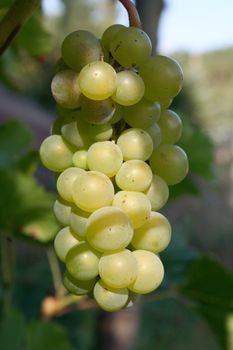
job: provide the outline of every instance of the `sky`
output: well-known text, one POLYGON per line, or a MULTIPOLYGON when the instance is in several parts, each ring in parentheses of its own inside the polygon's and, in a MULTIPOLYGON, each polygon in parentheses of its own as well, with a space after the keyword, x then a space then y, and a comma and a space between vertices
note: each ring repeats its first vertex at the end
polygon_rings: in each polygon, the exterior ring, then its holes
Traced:
MULTIPOLYGON (((159 51, 164 54, 175 51, 186 51, 194 53, 209 51, 226 47, 233 46, 233 0, 165 0, 166 4, 166 8, 162 15, 159 33, 159 51)), ((61 0, 43 0, 47 13, 59 14, 62 9, 61 0)), ((127 24, 127 15, 121 5, 119 5, 119 16, 118 21, 123 24, 127 24)))

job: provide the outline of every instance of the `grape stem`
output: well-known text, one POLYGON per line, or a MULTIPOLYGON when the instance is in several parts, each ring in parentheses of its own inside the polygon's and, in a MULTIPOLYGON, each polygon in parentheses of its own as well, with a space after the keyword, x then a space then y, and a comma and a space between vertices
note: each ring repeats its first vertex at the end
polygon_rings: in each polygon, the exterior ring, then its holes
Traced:
POLYGON ((130 26, 138 27, 141 28, 141 23, 139 15, 136 7, 131 0, 119 0, 125 8, 126 9, 128 13, 129 21, 130 26))
POLYGON ((27 20, 32 14, 40 4, 40 0, 15 0, 15 1, 6 14, 2 19, 0 23, 0 57, 12 42, 12 41, 20 30, 27 20))
POLYGON ((47 255, 50 268, 53 280, 53 282, 55 293, 56 298, 59 298, 64 296, 66 292, 66 291, 63 285, 62 280, 61 273, 58 261, 54 251, 53 248, 49 247, 48 249, 47 247, 47 255))

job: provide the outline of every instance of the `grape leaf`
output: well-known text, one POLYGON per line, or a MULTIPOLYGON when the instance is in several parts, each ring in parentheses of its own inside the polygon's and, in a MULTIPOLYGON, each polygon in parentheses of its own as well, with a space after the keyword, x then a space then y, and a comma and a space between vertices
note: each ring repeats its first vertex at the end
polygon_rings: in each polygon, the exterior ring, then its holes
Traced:
POLYGON ((15 165, 26 151, 32 140, 32 135, 29 129, 22 123, 16 120, 10 120, 10 121, 0 124, 0 169, 8 168, 15 165))
POLYGON ((1 190, 0 203, 0 226, 2 231, 20 233, 25 233, 29 236, 42 242, 50 241, 59 229, 52 212, 53 201, 54 201, 53 195, 45 191, 36 181, 31 175, 24 174, 17 170, 9 170, 0 170, 0 186, 1 190))
POLYGON ((38 13, 33 14, 29 19, 18 34, 16 38, 15 43, 21 48, 25 49, 29 54, 34 56, 47 55, 52 51, 53 47, 53 43, 51 34, 46 30, 43 24, 42 18, 38 13))
POLYGON ((186 281, 178 290, 186 297, 197 303, 199 311, 208 322, 211 328, 214 330, 223 349, 229 350, 228 345, 228 340, 229 334, 227 333, 226 322, 228 317, 233 311, 233 274, 224 267, 223 265, 213 258, 205 255, 203 255, 191 265, 186 281))
POLYGON ((6 317, 1 320, 0 325, 0 338, 1 350, 9 350, 11 349, 16 350, 20 350, 23 348, 21 347, 22 343, 25 329, 25 323, 23 315, 18 311, 16 310, 10 310, 10 311, 6 317))
POLYGON ((29 326, 26 336, 27 344, 27 350, 39 350, 43 349, 56 350, 74 350, 70 343, 67 335, 63 327, 55 323, 51 322, 47 322, 33 321, 29 326))

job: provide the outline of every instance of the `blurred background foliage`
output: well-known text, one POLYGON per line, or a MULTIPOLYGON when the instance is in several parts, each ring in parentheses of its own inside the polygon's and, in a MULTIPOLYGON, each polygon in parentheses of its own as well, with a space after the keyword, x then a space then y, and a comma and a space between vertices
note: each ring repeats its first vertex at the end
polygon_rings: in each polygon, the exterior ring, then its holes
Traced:
MULTIPOLYGON (((66 307, 62 304, 65 299, 60 283, 59 267, 52 246, 52 240, 58 229, 52 213, 55 183, 53 176, 40 166, 37 150, 42 139, 49 134, 49 125, 55 116, 54 104, 50 92, 50 82, 53 75, 55 63, 60 55, 60 43, 69 32, 78 29, 87 29, 100 36, 106 27, 116 22, 119 15, 119 2, 111 0, 62 0, 60 11, 55 16, 46 16, 44 9, 48 0, 44 0, 41 7, 30 18, 0 60, 0 189, 0 218, 2 279, 0 289, 1 308, 0 337, 1 350, 35 350, 110 349, 163 350, 201 349, 210 350, 233 350, 233 260, 232 256, 233 234, 233 140, 232 136, 233 48, 194 55, 182 52, 172 54, 184 68, 185 84, 182 94, 174 100, 171 108, 178 112, 184 122, 184 131, 180 144, 188 154, 190 162, 190 173, 182 183, 171 190, 171 200, 163 211, 173 225, 173 240, 169 247, 162 255, 166 273, 162 288, 142 300, 136 307, 113 314, 105 314, 86 300, 73 303, 66 307), (58 300, 62 306, 57 313, 49 312, 58 300)), ((0 19, 14 2, 12 0, 0 0, 0 19)), ((164 2, 156 0, 159 10, 154 16, 159 20, 164 2)), ((146 9, 153 1, 138 2, 139 10, 146 9)), ((158 20, 153 26, 155 39, 158 25, 158 20)))

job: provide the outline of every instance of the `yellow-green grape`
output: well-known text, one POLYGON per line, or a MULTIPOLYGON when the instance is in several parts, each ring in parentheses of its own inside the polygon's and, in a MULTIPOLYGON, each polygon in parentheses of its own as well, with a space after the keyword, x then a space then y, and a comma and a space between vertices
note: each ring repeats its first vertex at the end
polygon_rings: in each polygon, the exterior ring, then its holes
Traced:
POLYGON ((70 108, 72 109, 76 108, 80 106, 80 94, 81 94, 78 83, 78 74, 75 72, 71 70, 62 70, 56 74, 52 80, 51 87, 52 94, 57 103, 66 108, 70 108))
POLYGON ((152 172, 148 164, 143 161, 139 160, 130 160, 125 162, 124 162, 115 177, 116 183, 120 189, 128 191, 144 191, 150 186, 152 179, 152 172))
POLYGON ((125 250, 115 252, 105 253, 101 256, 99 263, 99 274, 102 280, 108 287, 117 288, 121 288, 126 287, 134 281, 136 277, 137 273, 137 261, 131 251, 127 249, 123 249, 125 250))
POLYGON ((127 247, 131 240, 133 235, 133 227, 131 222, 129 218, 120 208, 114 207, 104 207, 97 210, 89 216, 87 224, 86 238, 90 245, 97 250, 101 252, 112 251, 123 249, 127 247))
POLYGON ((172 103, 173 102, 173 98, 165 97, 163 98, 161 97, 159 102, 161 107, 161 111, 168 109, 169 107, 172 103))
POLYGON ((113 132, 113 128, 111 124, 110 123, 107 123, 99 125, 94 124, 90 124, 88 127, 88 130, 87 130, 90 137, 95 141, 105 141, 109 140, 112 136, 113 132))
POLYGON ((161 143, 161 131, 159 125, 156 123, 153 124, 153 125, 146 129, 146 132, 151 136, 153 143, 153 149, 155 150, 161 143))
POLYGON ((157 174, 165 180, 168 185, 174 185, 180 182, 184 179, 188 172, 189 167, 188 160, 187 156, 183 149, 178 146, 174 145, 167 144, 163 144, 153 151, 152 155, 150 159, 150 165, 152 169, 153 173, 157 174))
POLYGON ((54 203, 53 211, 56 218, 59 222, 61 224, 64 226, 68 226, 70 222, 71 208, 70 203, 69 203, 65 201, 61 198, 58 198, 54 203))
POLYGON ((66 257, 71 248, 79 244, 81 242, 75 238, 70 231, 69 227, 65 227, 59 231, 56 236, 54 240, 54 247, 56 254, 61 261, 65 262, 66 257))
POLYGON ((46 167, 50 170, 57 172, 60 172, 71 166, 72 166, 72 161, 73 153, 71 149, 60 135, 52 135, 48 137, 42 142, 42 143, 40 147, 40 156, 41 160, 45 167, 46 167))
POLYGON ((75 295, 85 295, 89 293, 93 288, 96 282, 96 278, 88 280, 78 280, 74 278, 70 275, 68 271, 65 271, 63 279, 63 283, 66 289, 71 293, 75 295))
POLYGON ((146 131, 142 129, 131 128, 126 130, 118 137, 117 144, 121 150, 123 155, 123 159, 126 160, 137 159, 145 161, 150 158, 151 155, 153 150, 153 142, 151 137, 146 131))
POLYGON ((136 249, 141 249, 150 251, 154 253, 159 253, 167 247, 170 242, 171 238, 171 227, 167 219, 161 214, 157 212, 151 212, 151 215, 144 225, 134 231, 134 235, 131 244, 136 249))
POLYGON ((86 170, 88 169, 87 162, 87 150, 77 150, 73 155, 72 162, 73 160, 73 165, 76 167, 86 170))
POLYGON ((142 63, 140 67, 139 73, 144 81, 145 85, 145 98, 151 101, 155 101, 159 102, 164 100, 168 101, 177 95, 180 91, 182 87, 183 81, 183 73, 181 68, 175 60, 165 56, 161 56, 157 55, 157 56, 152 57, 142 63))
POLYGON ((89 280, 94 278, 98 276, 98 267, 100 255, 97 251, 92 248, 88 243, 84 242, 80 242, 77 246, 73 247, 68 253, 66 257, 66 267, 71 276, 76 279, 81 280, 89 280))
POLYGON ((181 136, 182 132, 182 122, 178 114, 171 110, 166 110, 161 113, 161 116, 158 123, 160 127, 162 139, 162 143, 165 144, 173 144, 177 143, 181 136))
POLYGON ((73 235, 76 236, 77 236, 78 239, 83 240, 85 239, 86 235, 86 229, 88 217, 90 216, 90 213, 82 210, 77 207, 73 207, 70 216, 70 226, 72 230, 73 235))
POLYGON ((129 125, 134 128, 136 128, 147 129, 159 120, 160 116, 161 109, 160 108, 160 104, 156 102, 151 102, 144 99, 143 99, 134 105, 130 106, 124 108, 123 115, 124 119, 128 125, 129 125))
POLYGON ((55 72, 57 73, 63 70, 69 69, 69 68, 66 64, 62 58, 62 57, 58 59, 55 65, 55 72))
POLYGON ((70 167, 62 172, 58 177, 56 187, 57 185, 57 190, 60 196, 65 200, 69 202, 73 202, 72 189, 74 181, 76 180, 79 175, 85 172, 83 169, 75 167, 70 167))
POLYGON ((118 145, 113 142, 109 141, 104 141, 102 142, 97 142, 91 145, 91 146, 88 150, 87 156, 87 160, 88 166, 90 170, 96 170, 101 172, 110 177, 113 177, 117 173, 121 166, 123 162, 123 156, 121 150, 118 145))
POLYGON ((114 93, 113 91, 112 99, 119 104, 124 106, 128 106, 133 105, 140 101, 144 95, 145 87, 144 83, 142 79, 139 75, 132 71, 125 70, 118 73, 117 74, 117 80, 116 89, 114 93))
POLYGON ((68 142, 77 148, 81 149, 84 148, 88 148, 92 141, 89 136, 87 132, 87 128, 88 124, 86 121, 79 119, 81 120, 74 121, 70 123, 63 125, 61 129, 61 133, 62 135, 66 140, 68 142))
POLYGON ((151 40, 145 32, 139 28, 130 26, 132 27, 127 27, 120 30, 116 33, 112 39, 111 43, 110 48, 111 53, 115 60, 120 63, 124 67, 129 68, 134 67, 139 65, 150 57, 152 51, 152 47, 151 40))
POLYGON ((128 298, 128 289, 126 288, 114 289, 109 287, 101 280, 99 280, 95 285, 93 292, 94 292, 94 298, 99 306, 104 310, 110 312, 112 312, 117 311, 121 309, 126 305, 128 298))
POLYGON ((99 61, 95 61, 85 66, 81 71, 78 78, 79 86, 81 91, 84 95, 90 99, 95 100, 104 100, 110 97, 115 92, 117 85, 117 76, 115 71, 113 67, 109 64, 105 62, 99 61))
POLYGON ((115 104, 110 98, 103 100, 98 101, 89 99, 89 98, 84 97, 83 96, 81 105, 82 111, 82 115, 83 119, 87 121, 88 123, 97 124, 103 124, 109 121, 110 121, 114 114, 115 110, 115 104))
POLYGON ((101 43, 105 50, 110 51, 110 45, 112 41, 113 38, 116 34, 120 30, 124 28, 127 28, 123 25, 119 24, 116 24, 109 26, 104 32, 101 38, 101 43))
POLYGON ((81 209, 88 212, 92 212, 99 208, 106 206, 111 205, 114 197, 114 188, 112 183, 110 179, 104 174, 98 171, 88 171, 83 174, 79 175, 77 180, 73 183, 73 199, 76 205, 81 209))
POLYGON ((110 121, 111 124, 115 124, 120 121, 123 117, 123 107, 121 105, 117 104, 115 104, 116 108, 115 107, 115 111, 110 121))
POLYGON ((169 197, 169 189, 167 184, 161 177, 154 174, 153 175, 152 181, 150 186, 145 192, 146 196, 147 196, 151 203, 152 210, 156 211, 162 208, 166 203, 169 197))
POLYGON ((145 194, 141 193, 142 192, 128 191, 120 191, 115 194, 114 199, 112 205, 118 207, 124 211, 128 216, 130 219, 132 223, 134 228, 138 228, 141 226, 149 219, 151 211, 151 205, 150 201, 145 194))
POLYGON ((78 72, 87 64, 100 59, 103 53, 102 52, 101 46, 98 39, 91 33, 87 31, 83 30, 79 30, 71 33, 64 39, 61 49, 62 53, 62 57, 66 64, 74 70, 78 72))
POLYGON ((133 283, 128 287, 133 292, 141 294, 146 294, 151 292, 157 288, 161 283, 163 279, 164 275, 164 270, 163 265, 159 257, 153 253, 148 251, 142 250, 136 250, 132 252, 137 260, 138 265, 138 269, 137 276, 133 283))

